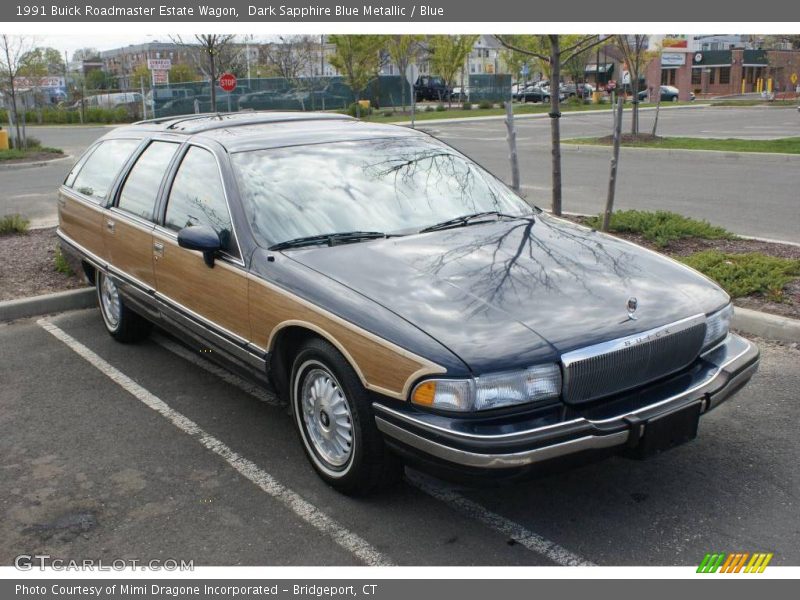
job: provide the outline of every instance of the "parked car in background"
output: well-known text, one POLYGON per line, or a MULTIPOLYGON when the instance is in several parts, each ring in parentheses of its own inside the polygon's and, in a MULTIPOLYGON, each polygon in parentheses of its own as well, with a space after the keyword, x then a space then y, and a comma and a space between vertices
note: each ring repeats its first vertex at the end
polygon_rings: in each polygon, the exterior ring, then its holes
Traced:
POLYGON ((457 86, 453 88, 451 96, 452 100, 456 102, 462 102, 469 101, 470 97, 470 91, 469 87, 462 88, 461 86, 457 86))
MULTIPOLYGON (((673 86, 661 85, 660 88, 660 102, 678 102, 680 93, 679 89, 673 86)), ((650 91, 649 89, 645 89, 639 92, 638 97, 641 100, 646 100, 649 98, 651 102, 655 102, 655 96, 651 97, 650 91)), ((695 101, 695 96, 694 92, 689 92, 689 97, 690 101, 695 101)))
POLYGON ((592 93, 594 93, 595 89, 591 84, 585 83, 578 84, 572 83, 567 83, 560 86, 561 91, 568 97, 579 97, 584 98, 591 97, 592 93))
POLYGON ((142 102, 142 95, 138 92, 120 92, 112 93, 98 94, 87 96, 82 99, 75 102, 71 108, 80 108, 82 105, 87 108, 102 108, 111 109, 123 106, 128 106, 135 105, 140 107, 142 102))
POLYGON ((452 93, 452 89, 446 85, 444 81, 441 77, 429 76, 420 76, 414 87, 416 101, 447 101, 452 93))
POLYGON ((58 192, 59 236, 64 255, 95 284, 102 324, 120 343, 142 340, 154 323, 276 391, 289 404, 291 419, 310 463, 324 481, 345 493, 362 493, 400 480, 404 462, 502 478, 522 474, 538 463, 571 455, 620 452, 644 458, 695 438, 700 417, 737 392, 756 371, 760 354, 754 343, 729 332, 733 309, 729 296, 712 281, 669 257, 542 212, 461 153, 423 132, 324 113, 239 113, 180 116, 116 128, 94 143, 75 164, 58 192))
MULTIPOLYGON (((534 103, 545 102, 545 103, 550 101, 551 95, 549 87, 544 87, 538 84, 526 87, 524 91, 519 95, 519 100, 526 103, 530 102, 534 103)), ((559 95, 559 99, 562 100, 566 99, 566 95, 562 91, 559 95)))

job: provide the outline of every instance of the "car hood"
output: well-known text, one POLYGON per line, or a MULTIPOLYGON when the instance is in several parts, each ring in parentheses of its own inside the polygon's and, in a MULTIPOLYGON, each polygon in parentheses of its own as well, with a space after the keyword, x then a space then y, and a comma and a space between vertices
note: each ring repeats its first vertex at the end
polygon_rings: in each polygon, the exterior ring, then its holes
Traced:
POLYGON ((290 251, 287 256, 373 300, 433 337, 464 361, 476 373, 520 367, 547 360, 556 360, 564 352, 664 325, 689 316, 714 311, 728 301, 727 294, 704 276, 655 252, 553 217, 539 215, 533 220, 501 221, 430 233, 355 244, 290 251), (627 303, 632 297, 637 299, 636 319, 628 318, 627 303))

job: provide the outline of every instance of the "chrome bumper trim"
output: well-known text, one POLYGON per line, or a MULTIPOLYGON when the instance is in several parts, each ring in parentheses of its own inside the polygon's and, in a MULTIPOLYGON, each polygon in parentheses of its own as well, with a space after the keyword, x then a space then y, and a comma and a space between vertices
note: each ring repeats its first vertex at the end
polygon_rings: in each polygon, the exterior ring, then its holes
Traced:
POLYGON ((424 438, 377 417, 376 422, 378 429, 391 437, 445 461, 465 466, 493 469, 510 468, 523 466, 557 457, 582 451, 602 449, 624 444, 629 436, 629 430, 602 436, 587 436, 544 447, 509 454, 481 454, 450 447, 424 438))
POLYGON ((607 448, 624 444, 629 436, 629 429, 612 433, 591 433, 587 431, 602 426, 625 424, 628 417, 643 416, 656 410, 661 414, 680 408, 689 402, 709 398, 703 409, 703 413, 717 406, 738 390, 758 369, 758 353, 753 359, 754 343, 744 340, 746 348, 718 366, 714 374, 703 381, 679 393, 633 410, 608 418, 593 420, 581 417, 560 423, 509 433, 492 435, 461 432, 436 425, 375 402, 377 427, 386 435, 425 453, 458 465, 493 469, 521 466, 585 450, 607 448), (484 454, 455 448, 427 438, 424 434, 445 435, 464 444, 479 442, 494 442, 505 444, 542 441, 546 444, 548 439, 570 435, 571 430, 575 438, 519 452, 484 454), (724 375, 731 377, 723 384, 719 385, 719 379, 724 375), (405 429, 403 425, 409 425, 423 435, 405 429))

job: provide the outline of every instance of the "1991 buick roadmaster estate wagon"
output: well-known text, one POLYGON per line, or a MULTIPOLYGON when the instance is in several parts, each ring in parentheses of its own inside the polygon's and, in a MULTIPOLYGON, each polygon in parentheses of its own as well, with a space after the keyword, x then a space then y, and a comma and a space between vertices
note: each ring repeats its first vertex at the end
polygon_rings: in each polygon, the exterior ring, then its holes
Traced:
POLYGON ((153 322, 270 385, 287 401, 309 461, 324 480, 346 493, 360 493, 398 478, 405 460, 469 474, 515 475, 557 457, 619 451, 645 456, 695 438, 700 417, 742 387, 758 368, 758 347, 728 331, 733 310, 728 295, 702 275, 659 254, 545 214, 533 208, 465 156, 426 134, 400 127, 376 125, 328 114, 243 113, 174 117, 118 128, 99 140, 79 159, 58 193, 61 246, 77 260, 96 287, 103 322, 109 333, 123 343, 139 340, 153 322))

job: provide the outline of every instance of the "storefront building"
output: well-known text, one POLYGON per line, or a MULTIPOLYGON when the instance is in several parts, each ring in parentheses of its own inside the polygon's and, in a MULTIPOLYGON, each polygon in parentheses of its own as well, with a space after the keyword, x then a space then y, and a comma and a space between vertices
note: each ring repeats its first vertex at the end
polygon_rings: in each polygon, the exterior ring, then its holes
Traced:
POLYGON ((690 91, 701 97, 709 97, 735 95, 746 93, 773 92, 777 95, 794 95, 800 69, 800 50, 764 50, 742 49, 691 51, 685 49, 665 48, 659 56, 647 68, 647 86, 655 88, 658 84, 676 86, 680 91, 679 99, 688 100, 690 91))

